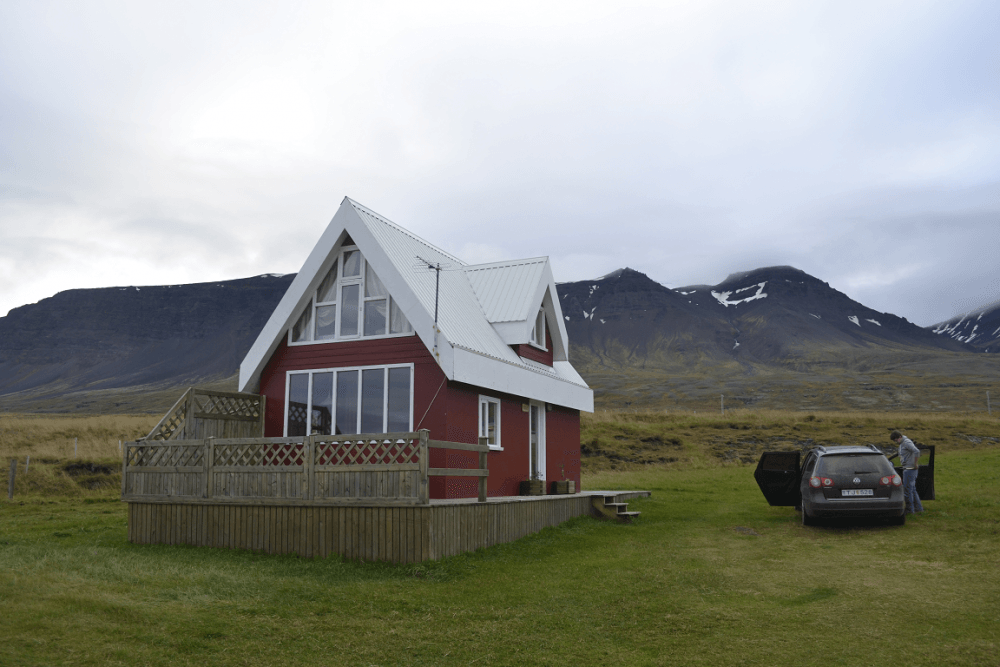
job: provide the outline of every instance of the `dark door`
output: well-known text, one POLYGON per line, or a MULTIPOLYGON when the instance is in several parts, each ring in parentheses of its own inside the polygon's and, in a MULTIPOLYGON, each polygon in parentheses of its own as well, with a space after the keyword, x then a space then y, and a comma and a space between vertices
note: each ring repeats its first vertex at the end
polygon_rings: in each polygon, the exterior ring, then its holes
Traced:
MULTIPOLYGON (((921 452, 920 463, 916 484, 916 488, 918 495, 921 500, 935 500, 934 472, 935 446, 931 445, 917 445, 921 452)), ((897 466, 894 470, 902 477, 902 468, 897 466)), ((898 452, 891 456, 890 460, 898 457, 898 452)))
POLYGON ((753 475, 770 506, 798 506, 801 497, 800 486, 800 452, 764 452, 753 475))

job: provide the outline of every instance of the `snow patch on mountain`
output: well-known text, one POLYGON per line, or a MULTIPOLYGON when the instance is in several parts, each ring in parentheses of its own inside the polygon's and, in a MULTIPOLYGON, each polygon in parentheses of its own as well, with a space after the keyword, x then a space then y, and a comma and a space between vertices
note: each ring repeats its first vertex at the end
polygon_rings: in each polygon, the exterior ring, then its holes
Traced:
POLYGON ((712 296, 718 300, 720 304, 726 307, 731 305, 735 306, 741 303, 747 302, 768 297, 766 293, 763 291, 767 281, 765 281, 758 284, 732 291, 727 291, 721 292, 711 291, 712 296), (756 288, 756 292, 750 296, 734 299, 728 298, 732 295, 736 295, 756 288))
POLYGON ((860 327, 859 317, 851 315, 853 316, 848 316, 848 320, 852 322, 856 325, 860 327))

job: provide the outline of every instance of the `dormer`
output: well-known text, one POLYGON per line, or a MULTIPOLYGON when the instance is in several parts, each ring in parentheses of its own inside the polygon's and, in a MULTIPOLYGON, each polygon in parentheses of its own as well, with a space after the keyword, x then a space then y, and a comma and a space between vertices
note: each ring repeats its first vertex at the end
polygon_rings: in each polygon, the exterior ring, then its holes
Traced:
POLYGON ((555 286, 548 260, 543 257, 516 261, 469 266, 464 269, 480 302, 487 319, 501 338, 520 358, 551 367, 555 362, 568 360, 567 338, 558 299, 554 298, 555 286))

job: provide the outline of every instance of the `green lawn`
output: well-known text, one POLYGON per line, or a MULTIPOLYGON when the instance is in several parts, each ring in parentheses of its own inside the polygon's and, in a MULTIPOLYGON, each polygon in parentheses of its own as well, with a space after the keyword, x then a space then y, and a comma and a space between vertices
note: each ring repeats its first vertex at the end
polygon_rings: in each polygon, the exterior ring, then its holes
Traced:
POLYGON ((580 518, 515 543, 416 567, 304 559, 208 549, 130 545, 125 540, 125 509, 110 490, 83 498, 3 500, 0 504, 0 665, 583 665, 999 665, 1000 651, 1000 447, 940 453, 937 460, 937 500, 904 527, 840 526, 802 528, 792 508, 769 508, 753 482, 751 466, 655 467, 586 476, 584 486, 652 489, 653 498, 629 503, 643 515, 631 526, 580 518))

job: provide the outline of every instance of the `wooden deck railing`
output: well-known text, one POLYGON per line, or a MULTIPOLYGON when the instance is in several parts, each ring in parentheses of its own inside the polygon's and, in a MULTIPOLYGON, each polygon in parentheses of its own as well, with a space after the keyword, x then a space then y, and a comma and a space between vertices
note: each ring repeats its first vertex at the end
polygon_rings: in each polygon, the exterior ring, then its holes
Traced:
POLYGON ((428 430, 404 433, 268 438, 209 438, 194 440, 147 440, 126 443, 123 454, 122 497, 124 501, 260 504, 332 504, 429 505, 429 476, 479 477, 479 502, 486 502, 487 445, 430 440, 428 430), (432 447, 479 452, 478 469, 429 468, 429 451, 432 447))
POLYGON ((265 397, 257 394, 217 391, 192 386, 184 393, 146 437, 145 440, 191 440, 211 437, 222 438, 253 438, 262 436, 265 405, 265 397))

